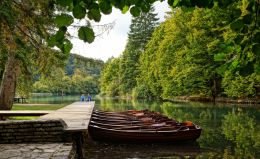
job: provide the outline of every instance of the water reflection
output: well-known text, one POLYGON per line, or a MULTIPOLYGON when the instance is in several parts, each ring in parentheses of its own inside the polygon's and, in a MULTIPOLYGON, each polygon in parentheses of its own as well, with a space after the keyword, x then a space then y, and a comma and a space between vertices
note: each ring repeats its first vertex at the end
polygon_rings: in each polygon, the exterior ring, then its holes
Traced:
POLYGON ((164 103, 140 101, 122 100, 117 100, 101 99, 96 101, 96 109, 111 111, 121 111, 131 109, 148 109, 154 111, 158 111, 163 114, 181 121, 191 120, 195 123, 200 125, 203 129, 202 133, 196 144, 185 143, 181 145, 176 144, 156 145, 138 145, 116 144, 106 143, 90 142, 85 152, 92 158, 168 158, 166 159, 173 158, 259 158, 260 152, 260 107, 253 107, 238 105, 218 105, 214 106, 210 104, 200 103, 176 103, 164 102, 164 103))
POLYGON ((207 151, 200 148, 198 143, 196 142, 181 143, 175 144, 123 144, 99 142, 89 141, 85 148, 86 149, 85 154, 89 158, 96 159, 94 158, 115 159, 122 159, 126 158, 131 159, 129 158, 142 159, 155 159, 159 158, 161 159, 165 158, 169 159, 178 158, 197 158, 200 154, 204 152, 206 153, 207 151))
POLYGON ((228 140, 232 142, 234 146, 230 148, 225 148, 224 153, 224 155, 228 157, 229 158, 253 158, 258 154, 256 154, 258 150, 259 153, 260 147, 260 138, 259 129, 257 129, 256 122, 254 118, 249 116, 248 113, 243 112, 242 108, 237 110, 239 111, 228 113, 228 114, 224 116, 224 121, 223 119, 222 127, 223 133, 228 140))

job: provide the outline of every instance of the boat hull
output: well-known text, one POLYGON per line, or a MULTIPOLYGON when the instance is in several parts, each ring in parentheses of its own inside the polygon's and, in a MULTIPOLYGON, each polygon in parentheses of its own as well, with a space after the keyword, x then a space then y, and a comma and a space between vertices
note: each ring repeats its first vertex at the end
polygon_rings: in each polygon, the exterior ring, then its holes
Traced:
POLYGON ((200 136, 201 132, 201 128, 192 129, 188 129, 172 131, 162 131, 150 130, 152 131, 146 130, 118 130, 107 128, 101 127, 94 125, 89 125, 89 134, 92 139, 95 140, 109 141, 116 142, 125 142, 142 143, 173 142, 188 141, 192 140, 196 140, 200 136))

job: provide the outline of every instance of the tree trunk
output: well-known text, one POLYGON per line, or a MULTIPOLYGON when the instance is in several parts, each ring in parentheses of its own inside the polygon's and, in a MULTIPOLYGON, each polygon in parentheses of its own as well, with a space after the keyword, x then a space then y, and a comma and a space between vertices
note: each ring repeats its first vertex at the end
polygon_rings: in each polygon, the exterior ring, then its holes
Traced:
POLYGON ((7 63, 6 64, 5 69, 2 80, 0 88, 0 110, 9 110, 12 108, 13 100, 13 99, 15 95, 15 91, 17 82, 20 72, 20 64, 19 60, 15 59, 15 53, 13 52, 9 52, 8 57, 7 63))

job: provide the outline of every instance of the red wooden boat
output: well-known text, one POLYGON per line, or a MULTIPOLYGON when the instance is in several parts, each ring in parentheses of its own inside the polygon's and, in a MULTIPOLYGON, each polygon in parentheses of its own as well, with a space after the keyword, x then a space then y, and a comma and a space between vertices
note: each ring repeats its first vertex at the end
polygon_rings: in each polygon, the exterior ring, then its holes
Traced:
POLYGON ((136 115, 132 112, 100 112, 94 111, 91 120, 88 130, 90 135, 92 139, 96 140, 100 140, 122 142, 146 143, 148 142, 152 143, 157 142, 174 142, 190 140, 196 140, 200 135, 202 130, 199 126, 194 124, 191 122, 186 122, 180 123, 175 120, 168 118, 157 113, 147 111, 141 115, 136 115), (144 120, 146 117, 147 121, 144 120))

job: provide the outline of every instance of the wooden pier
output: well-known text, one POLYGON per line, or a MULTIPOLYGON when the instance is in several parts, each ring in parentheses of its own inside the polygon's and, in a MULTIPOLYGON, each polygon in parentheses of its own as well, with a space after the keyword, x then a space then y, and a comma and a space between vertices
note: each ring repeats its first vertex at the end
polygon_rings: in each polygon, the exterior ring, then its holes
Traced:
POLYGON ((83 147, 86 142, 88 135, 88 127, 95 102, 91 101, 93 102, 76 102, 50 113, 41 117, 43 119, 62 119, 66 124, 65 132, 67 132, 69 136, 73 137, 74 146, 75 144, 77 154, 78 154, 77 158, 82 159, 80 158, 85 158, 85 157, 82 151, 83 147))
POLYGON ((88 139, 88 127, 95 102, 76 102, 57 110, 53 111, 15 111, 0 111, 0 117, 4 118, 8 116, 41 116, 39 119, 26 121, 23 120, 19 121, 6 120, 0 122, 0 127, 2 128, 0 132, 0 143, 5 143, 12 144, 32 142, 38 143, 41 142, 62 142, 66 143, 69 142, 73 142, 73 151, 71 150, 72 153, 78 157, 75 158, 87 158, 84 156, 83 149, 85 144, 88 139))
POLYGON ((61 119, 65 122, 67 126, 66 131, 83 131, 88 129, 88 124, 89 126, 90 119, 94 106, 94 101, 90 102, 75 102, 69 105, 57 110, 50 113, 41 117, 43 119, 61 119))

